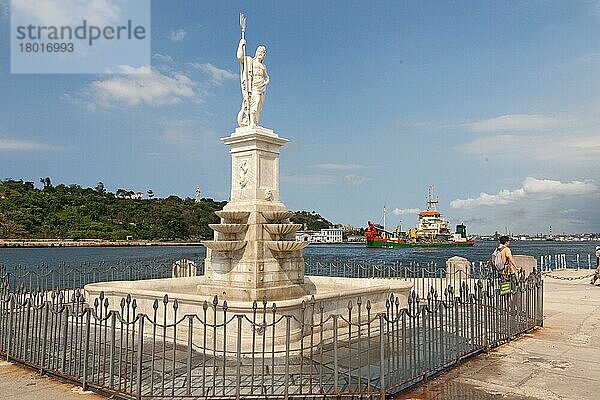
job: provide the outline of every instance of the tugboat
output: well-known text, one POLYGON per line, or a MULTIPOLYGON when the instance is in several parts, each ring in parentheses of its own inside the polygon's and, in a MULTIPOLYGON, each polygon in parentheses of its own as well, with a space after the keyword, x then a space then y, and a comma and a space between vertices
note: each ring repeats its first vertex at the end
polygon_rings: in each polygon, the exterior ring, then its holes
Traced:
MULTIPOLYGON (((407 232, 400 232, 398 228, 391 232, 386 230, 385 226, 378 226, 368 220, 368 227, 365 232, 367 247, 392 248, 423 247, 440 247, 473 246, 475 241, 467 237, 466 228, 464 224, 456 225, 456 233, 451 233, 448 227, 448 222, 442 216, 437 207, 439 201, 433 194, 433 187, 429 187, 427 203, 427 209, 419 212, 418 226, 414 229, 408 229, 407 232)), ((385 220, 385 210, 384 212, 384 222, 385 220)))

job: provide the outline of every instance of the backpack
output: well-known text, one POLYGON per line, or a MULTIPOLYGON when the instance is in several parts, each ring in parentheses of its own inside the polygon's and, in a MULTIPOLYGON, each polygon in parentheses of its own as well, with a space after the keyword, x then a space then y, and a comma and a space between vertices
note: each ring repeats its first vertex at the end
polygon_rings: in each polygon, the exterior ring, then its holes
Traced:
POLYGON ((500 247, 496 248, 492 254, 491 258, 491 262, 498 272, 502 272, 505 268, 509 261, 507 258, 506 263, 502 263, 502 251, 504 248, 504 246, 498 246, 500 247))

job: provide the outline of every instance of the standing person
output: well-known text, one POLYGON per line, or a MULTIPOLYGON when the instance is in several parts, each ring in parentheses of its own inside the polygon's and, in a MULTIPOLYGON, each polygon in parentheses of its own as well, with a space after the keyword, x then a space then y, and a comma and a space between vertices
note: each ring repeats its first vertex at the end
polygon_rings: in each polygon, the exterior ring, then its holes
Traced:
POLYGON ((590 283, 593 285, 595 284, 596 280, 600 279, 600 246, 596 246, 595 250, 596 262, 596 268, 595 273, 590 283))
POLYGON ((521 271, 521 268, 517 266, 511 251, 510 246, 510 236, 501 236, 499 239, 499 245, 498 249, 500 250, 501 254, 502 265, 504 265, 504 269, 499 272, 504 275, 509 275, 514 274, 521 271))
POLYGON ((265 46, 258 46, 254 57, 244 56, 246 40, 242 38, 239 43, 237 51, 237 56, 241 65, 241 84, 243 97, 243 101, 241 109, 238 115, 238 126, 259 126, 261 114, 266 93, 266 88, 270 79, 263 61, 266 55, 266 50, 265 46))

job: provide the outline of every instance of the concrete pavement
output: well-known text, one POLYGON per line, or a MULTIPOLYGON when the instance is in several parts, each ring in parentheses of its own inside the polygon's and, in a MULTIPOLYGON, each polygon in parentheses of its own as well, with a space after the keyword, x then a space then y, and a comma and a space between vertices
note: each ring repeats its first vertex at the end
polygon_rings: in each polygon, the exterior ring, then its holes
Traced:
MULTIPOLYGON (((545 286, 544 305, 544 327, 490 352, 476 357, 430 381, 420 387, 395 397, 395 399, 463 399, 486 400, 491 399, 542 400, 600 399, 600 286, 591 286, 588 279, 561 280, 547 277, 543 280, 545 286)), ((32 400, 51 398, 61 399, 98 400, 105 397, 89 392, 83 392, 81 388, 44 376, 39 376, 36 372, 23 367, 0 361, 0 398, 32 400)), ((590 270, 552 272, 552 276, 567 278, 577 278, 592 274, 590 270)))
MULTIPOLYGON (((544 326, 487 354, 480 355, 430 381, 421 387, 395 397, 395 399, 474 399, 478 400, 497 399, 590 400, 600 398, 600 286, 589 285, 590 278, 567 280, 544 277, 544 326)), ((550 276, 566 278, 579 278, 589 275, 594 271, 586 270, 554 271, 550 276)))
POLYGON ((99 400, 107 398, 89 391, 83 391, 81 387, 74 386, 53 378, 46 376, 40 376, 37 372, 21 366, 4 361, 0 361, 0 399, 7 400, 39 400, 43 399, 88 400, 99 400))

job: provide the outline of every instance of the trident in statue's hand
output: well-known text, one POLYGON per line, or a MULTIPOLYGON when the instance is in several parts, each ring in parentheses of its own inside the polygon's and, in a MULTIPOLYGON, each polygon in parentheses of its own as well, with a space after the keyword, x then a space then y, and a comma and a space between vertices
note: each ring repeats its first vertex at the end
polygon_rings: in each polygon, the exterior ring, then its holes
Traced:
POLYGON ((246 16, 241 12, 239 16, 239 21, 241 29, 241 37, 240 44, 242 51, 242 59, 240 75, 243 96, 241 109, 238 115, 238 125, 240 126, 249 124, 249 120, 251 87, 248 77, 248 72, 245 48, 246 43, 245 39, 246 21, 246 16))
POLYGON ((239 16, 241 31, 241 38, 244 39, 245 37, 246 22, 246 18, 244 14, 242 13, 240 13, 240 18, 239 16))

